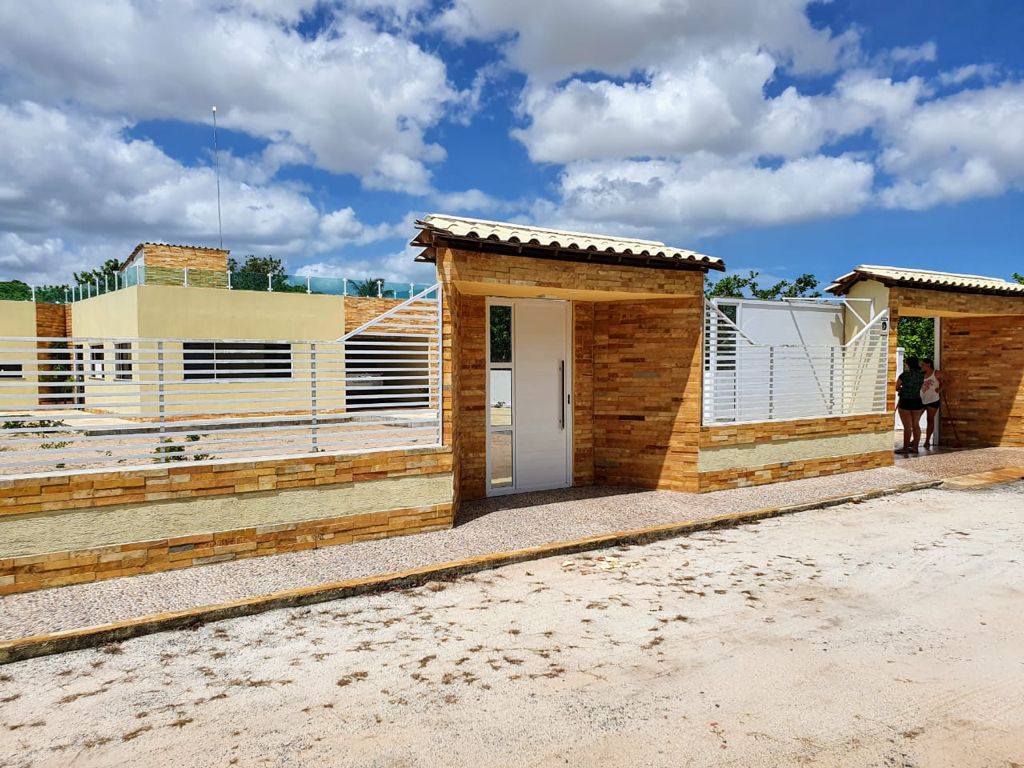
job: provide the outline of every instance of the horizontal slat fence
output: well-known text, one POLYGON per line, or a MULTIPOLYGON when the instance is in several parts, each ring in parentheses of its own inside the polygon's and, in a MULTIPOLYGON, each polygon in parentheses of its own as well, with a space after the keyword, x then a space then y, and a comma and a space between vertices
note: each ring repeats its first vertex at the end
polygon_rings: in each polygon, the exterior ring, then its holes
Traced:
POLYGON ((883 309, 848 345, 759 344, 747 337, 726 314, 712 304, 707 302, 705 316, 703 425, 757 422, 881 413, 887 411, 888 311, 883 309))
POLYGON ((434 285, 339 340, 178 339, 0 337, 0 477, 67 470, 137 468, 176 462, 244 461, 276 457, 440 445, 441 333, 438 287, 434 285))

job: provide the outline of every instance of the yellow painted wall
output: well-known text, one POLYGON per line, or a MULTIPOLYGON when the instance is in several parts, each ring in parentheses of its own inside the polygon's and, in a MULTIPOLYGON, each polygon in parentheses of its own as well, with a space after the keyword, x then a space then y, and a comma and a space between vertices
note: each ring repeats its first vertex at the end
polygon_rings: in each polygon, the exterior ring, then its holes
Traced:
MULTIPOLYGON (((865 280, 856 283, 851 289, 846 298, 853 299, 868 299, 873 300, 874 312, 876 314, 889 307, 890 295, 889 289, 880 282, 872 280, 865 280)), ((864 324, 848 307, 845 311, 845 341, 847 342, 864 328, 864 324)), ((860 301, 853 302, 858 314, 865 317, 869 315, 866 302, 860 301)))
MULTIPOLYGON (((21 365, 22 370, 20 378, 0 378, 0 412, 14 409, 33 408, 38 405, 38 370, 36 346, 32 341, 25 342, 1 341, 0 346, 0 362, 21 365)), ((0 301, 0 336, 9 337, 34 337, 36 333, 35 303, 30 301, 0 301)))
MULTIPOLYGON (((889 365, 886 361, 889 354, 889 349, 886 345, 873 351, 859 371, 847 371, 846 413, 865 413, 877 410, 877 395, 874 377, 871 372, 877 369, 877 365, 889 365)), ((847 299, 870 299, 874 304, 870 306, 864 301, 852 301, 853 309, 848 306, 845 310, 845 342, 847 343, 865 328, 865 324, 861 318, 869 318, 889 308, 890 296, 889 288, 875 280, 865 280, 855 284, 848 295, 847 299)), ((897 329, 889 322, 889 334, 894 337, 897 329)))
POLYGON ((137 376, 133 376, 133 381, 123 382, 114 379, 115 363, 114 342, 106 340, 114 338, 129 340, 137 338, 139 333, 139 318, 140 288, 135 286, 73 303, 71 334, 77 339, 76 346, 82 350, 82 363, 76 374, 77 382, 83 387, 86 407, 134 417, 144 416, 140 402, 142 389, 137 382, 137 376), (102 377, 93 376, 89 371, 90 346, 102 343, 104 359, 104 373, 102 377), (87 339, 98 339, 91 342, 87 339))
POLYGON ((304 340, 332 341, 344 334, 344 297, 316 294, 251 291, 228 291, 224 289, 146 285, 133 289, 139 292, 139 335, 152 338, 304 340))

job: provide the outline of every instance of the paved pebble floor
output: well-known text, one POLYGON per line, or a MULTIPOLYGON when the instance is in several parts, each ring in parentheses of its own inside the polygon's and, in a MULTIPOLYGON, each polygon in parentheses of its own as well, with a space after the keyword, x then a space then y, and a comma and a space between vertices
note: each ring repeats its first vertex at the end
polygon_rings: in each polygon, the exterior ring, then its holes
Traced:
POLYGON ((210 565, 171 572, 151 574, 0 597, 0 639, 13 639, 43 633, 86 627, 167 611, 175 611, 318 584, 389 573, 454 560, 625 530, 774 506, 805 503, 831 497, 1024 464, 1024 449, 986 449, 925 455, 898 461, 894 467, 704 494, 690 494, 592 487, 496 498, 465 504, 459 523, 453 530, 210 565))

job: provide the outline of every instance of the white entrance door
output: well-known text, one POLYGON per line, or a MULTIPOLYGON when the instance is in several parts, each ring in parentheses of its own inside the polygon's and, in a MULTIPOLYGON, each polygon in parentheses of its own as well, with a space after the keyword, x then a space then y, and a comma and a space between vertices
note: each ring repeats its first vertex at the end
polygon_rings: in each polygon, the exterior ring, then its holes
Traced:
POLYGON ((570 359, 571 340, 569 302, 535 299, 495 300, 488 304, 490 327, 488 393, 488 493, 493 494, 560 488, 571 486, 570 359))

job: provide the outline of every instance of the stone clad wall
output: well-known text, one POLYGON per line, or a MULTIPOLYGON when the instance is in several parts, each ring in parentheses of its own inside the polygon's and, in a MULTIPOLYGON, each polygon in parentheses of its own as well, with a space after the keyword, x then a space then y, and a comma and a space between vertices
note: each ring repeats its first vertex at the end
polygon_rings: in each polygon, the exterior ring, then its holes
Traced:
MULTIPOLYGON (((523 295, 507 288, 546 288, 609 293, 606 298, 613 298, 613 293, 639 293, 654 296, 677 295, 702 295, 704 275, 700 270, 647 268, 568 261, 556 258, 546 259, 460 250, 438 249, 438 262, 446 259, 449 265, 447 280, 492 287, 493 291, 487 292, 499 296, 523 295)), ((601 297, 597 294, 594 299, 599 301, 601 297)))
POLYGON ((979 317, 975 318, 943 318, 941 338, 942 416, 946 428, 941 428, 941 440, 944 445, 953 445, 958 439, 964 447, 1024 447, 1024 317, 979 317))
POLYGON ((596 483, 684 491, 698 491, 697 463, 701 400, 701 349, 703 306, 701 297, 688 298, 594 303, 594 372, 593 395, 594 467, 596 483))
POLYGON ((459 432, 460 485, 464 499, 478 499, 486 496, 486 380, 487 370, 486 349, 488 328, 485 296, 459 296, 459 337, 458 402, 457 421, 459 432))
POLYGON ((344 300, 345 334, 376 318, 389 310, 402 303, 403 299, 396 299, 367 297, 345 296, 344 300))
POLYGON ((59 338, 71 336, 71 305, 36 303, 35 307, 36 315, 36 335, 40 337, 59 338))
POLYGON ((86 581, 137 572, 211 562, 202 558, 263 554, 436 529, 453 524, 452 456, 449 448, 413 448, 363 454, 322 456, 254 462, 192 465, 183 463, 139 471, 78 473, 0 481, 0 594, 86 581), (287 497, 289 489, 319 490, 324 494, 308 502, 308 513, 299 512, 299 496, 287 497), (220 510, 196 504, 204 500, 225 500, 237 506, 220 510), (148 553, 145 563, 124 564, 143 550, 148 553), (208 546, 170 551, 190 543, 208 546), (204 550, 229 545, 234 549, 204 550))
POLYGON ((593 484, 595 476, 594 471, 594 324, 595 306, 593 302, 572 302, 573 315, 574 351, 572 392, 573 398, 573 472, 574 484, 579 486, 593 484))
POLYGON ((143 245, 144 263, 147 270, 151 267, 160 267, 168 269, 180 270, 186 268, 200 270, 218 271, 226 274, 229 251, 223 250, 197 247, 147 243, 143 245))
POLYGON ((890 289, 890 301, 899 308, 904 308, 908 315, 932 314, 945 315, 956 313, 971 315, 1024 315, 1024 296, 989 295, 958 291, 936 290, 895 286, 890 289))
POLYGON ((888 466, 893 463, 893 416, 889 413, 702 427, 700 431, 700 491, 710 491, 888 466))

